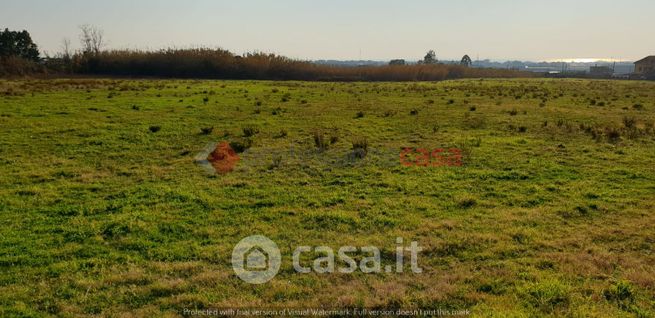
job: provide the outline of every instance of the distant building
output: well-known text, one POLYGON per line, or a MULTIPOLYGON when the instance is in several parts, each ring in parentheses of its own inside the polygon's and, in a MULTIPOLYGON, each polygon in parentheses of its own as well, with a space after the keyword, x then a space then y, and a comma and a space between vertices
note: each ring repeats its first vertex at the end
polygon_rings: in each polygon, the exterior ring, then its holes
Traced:
POLYGON ((589 72, 590 75, 596 77, 608 77, 612 76, 614 72, 613 71, 611 67, 607 66, 602 66, 594 65, 596 66, 591 66, 589 72))
POLYGON ((649 56, 647 57, 642 59, 634 63, 635 64, 635 68, 634 73, 640 75, 646 75, 655 73, 655 56, 649 56))

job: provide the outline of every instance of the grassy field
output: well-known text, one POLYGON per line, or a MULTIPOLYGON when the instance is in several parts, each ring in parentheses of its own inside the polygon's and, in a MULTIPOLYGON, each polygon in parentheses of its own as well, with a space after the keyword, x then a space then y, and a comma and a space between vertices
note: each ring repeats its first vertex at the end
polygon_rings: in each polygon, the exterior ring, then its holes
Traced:
POLYGON ((81 80, 0 81, 0 316, 148 316, 179 315, 185 309, 248 306, 469 309, 474 316, 655 316, 655 83, 630 81, 549 80, 466 80, 431 83, 343 83, 163 80, 81 80), (385 263, 393 263, 396 237, 418 241, 423 248, 418 260, 424 273, 296 274, 290 262, 295 246, 379 246, 385 263), (267 284, 253 285, 241 281, 232 271, 230 257, 235 243, 252 234, 264 234, 278 244, 283 256, 281 272, 267 284), (209 175, 192 160, 209 142, 251 143, 232 173, 209 175), (461 148, 464 166, 404 167, 398 155, 405 148, 461 148), (352 156, 354 140, 368 143, 367 156, 352 156), (327 139, 324 150, 317 150, 316 135, 327 139))

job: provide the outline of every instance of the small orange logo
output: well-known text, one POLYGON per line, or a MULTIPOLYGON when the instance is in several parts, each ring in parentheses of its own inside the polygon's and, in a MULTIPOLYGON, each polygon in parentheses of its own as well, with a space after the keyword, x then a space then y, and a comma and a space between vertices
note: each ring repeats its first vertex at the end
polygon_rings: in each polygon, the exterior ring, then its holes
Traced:
POLYGON ((217 145, 214 151, 210 153, 207 159, 217 172, 223 174, 227 173, 232 171, 237 164, 240 159, 238 155, 231 147, 227 142, 223 141, 217 145))

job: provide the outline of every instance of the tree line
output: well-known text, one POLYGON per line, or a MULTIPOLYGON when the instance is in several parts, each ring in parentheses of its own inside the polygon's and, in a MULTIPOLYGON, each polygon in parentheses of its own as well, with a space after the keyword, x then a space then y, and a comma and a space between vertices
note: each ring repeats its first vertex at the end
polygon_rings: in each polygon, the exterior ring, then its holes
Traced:
POLYGON ((471 59, 458 65, 439 64, 433 51, 428 52, 422 62, 412 65, 401 63, 379 66, 361 66, 357 67, 322 65, 307 61, 297 60, 274 54, 260 53, 250 53, 238 55, 223 49, 198 48, 186 49, 164 49, 155 51, 133 50, 106 50, 104 34, 101 29, 88 25, 80 26, 80 50, 72 51, 69 39, 62 42, 62 51, 53 57, 40 58, 37 46, 32 41, 27 31, 10 31, 6 29, 0 33, 0 76, 38 74, 108 76, 178 78, 232 79, 289 80, 344 81, 428 81, 472 77, 528 77, 534 74, 523 72, 498 69, 469 68, 471 59))

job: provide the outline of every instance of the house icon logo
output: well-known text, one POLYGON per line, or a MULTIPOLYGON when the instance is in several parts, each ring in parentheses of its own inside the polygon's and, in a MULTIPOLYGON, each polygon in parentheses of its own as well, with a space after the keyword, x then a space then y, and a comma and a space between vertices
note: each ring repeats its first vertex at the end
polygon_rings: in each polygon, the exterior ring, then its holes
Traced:
POLYGON ((258 246, 254 246, 251 250, 247 252, 245 257, 246 261, 245 267, 250 270, 266 270, 268 266, 268 256, 262 248, 258 246))
POLYGON ((281 261, 281 255, 276 243, 262 235, 254 235, 242 239, 235 247, 232 254, 232 267, 237 276, 244 281, 253 284, 260 284, 265 283, 272 279, 280 269, 281 261))

